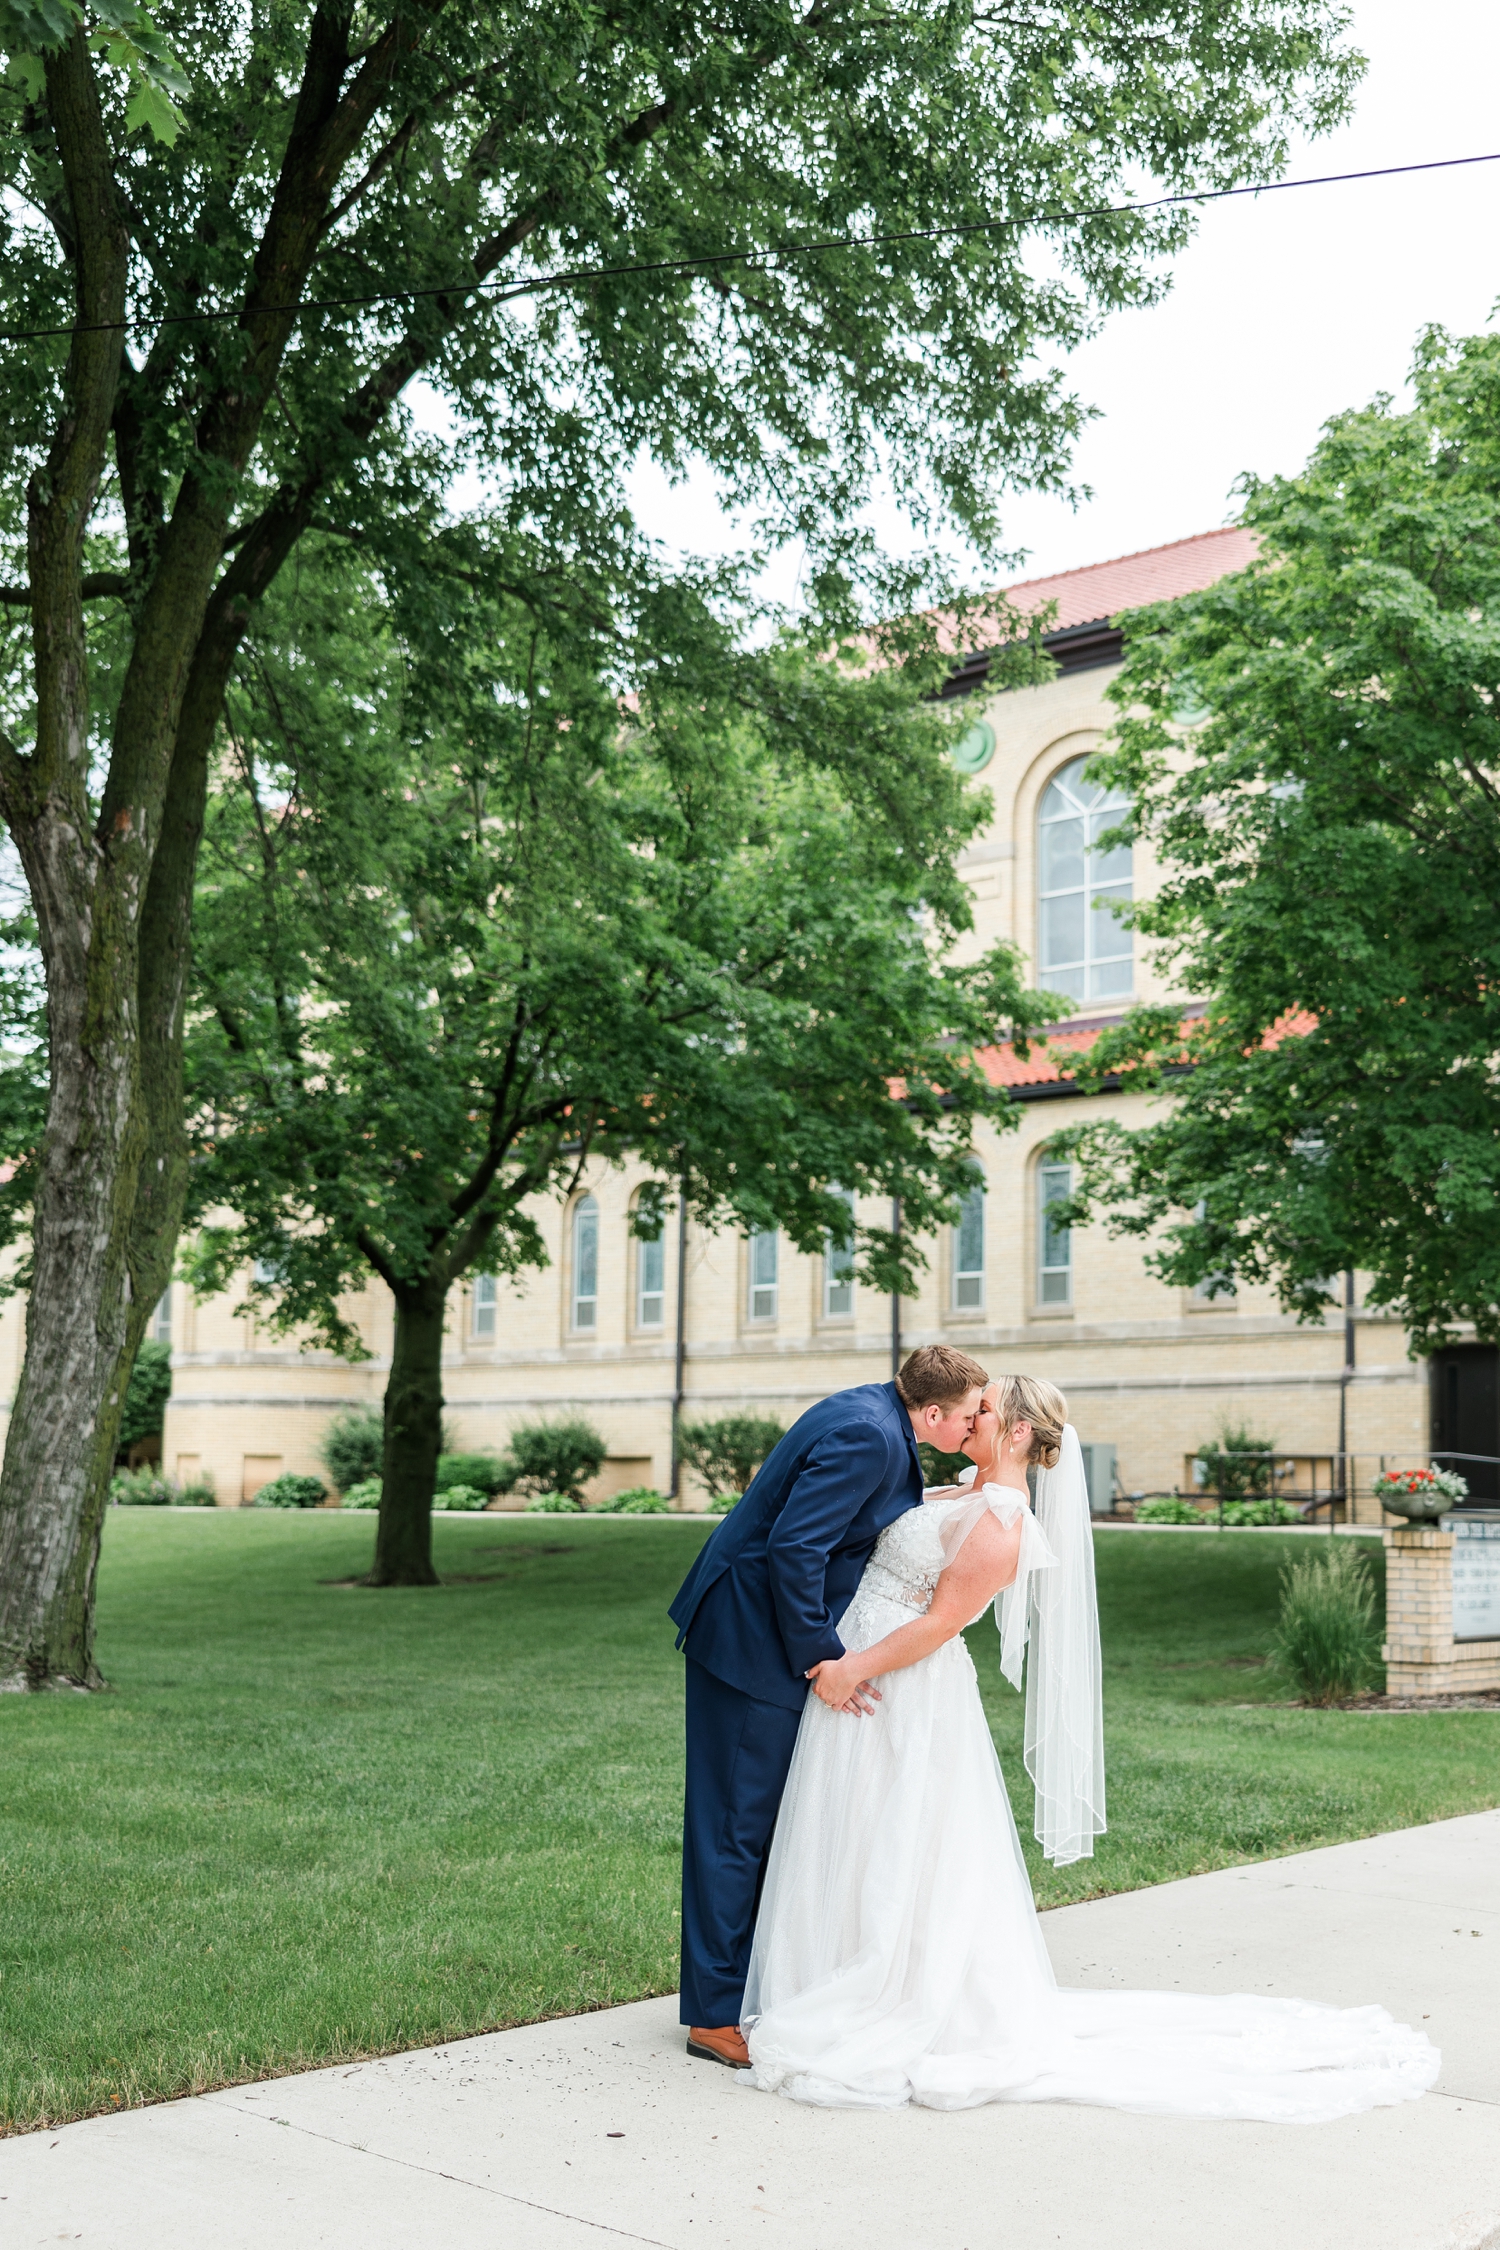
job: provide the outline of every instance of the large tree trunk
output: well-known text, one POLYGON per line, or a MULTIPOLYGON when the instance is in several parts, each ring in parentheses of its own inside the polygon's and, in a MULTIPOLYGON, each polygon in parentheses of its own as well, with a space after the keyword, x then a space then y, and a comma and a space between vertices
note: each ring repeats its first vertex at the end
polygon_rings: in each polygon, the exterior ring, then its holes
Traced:
POLYGON ((383 1478, 374 1564, 368 1583, 374 1586, 429 1586, 439 1583, 432 1561, 431 1517, 441 1439, 442 1395, 442 1356, 445 1320, 445 1290, 437 1283, 396 1290, 395 1330, 391 1371, 385 1396, 383 1478))
POLYGON ((77 328, 70 347, 62 412, 47 460, 28 486, 28 548, 36 680, 35 746, 29 756, 0 743, 0 806, 20 849, 37 915, 47 978, 51 1067, 50 1113, 38 1164, 26 1352, 0 1475, 0 1686, 93 1685, 92 1600, 103 1506, 130 1365, 149 1310, 132 1286, 127 1249, 144 1143, 137 1084, 137 920, 151 853, 138 808, 123 807, 103 834, 92 827, 88 797, 90 718, 81 575, 83 544, 104 463, 121 354, 127 251, 95 80, 82 30, 46 63, 47 89, 76 237, 77 328))

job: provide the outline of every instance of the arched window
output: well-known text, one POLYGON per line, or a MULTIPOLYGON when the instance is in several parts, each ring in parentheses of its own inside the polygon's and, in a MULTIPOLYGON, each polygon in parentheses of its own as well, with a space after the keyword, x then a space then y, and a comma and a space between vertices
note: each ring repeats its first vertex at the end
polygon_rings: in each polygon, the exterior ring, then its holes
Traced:
POLYGON ((826 1242, 823 1265, 824 1317, 831 1318, 849 1316, 853 1313, 854 1297, 853 1195, 849 1191, 834 1190, 849 1211, 849 1239, 841 1245, 830 1235, 826 1242))
POLYGON ((572 1269, 572 1325, 575 1330, 593 1330, 597 1323, 599 1214, 597 1202, 592 1195, 585 1195, 575 1206, 573 1218, 572 1269))
POLYGON ((479 1274, 474 1277, 471 1301, 471 1338, 480 1342, 494 1341, 496 1331, 497 1281, 495 1275, 479 1274))
POLYGON ((959 1217, 952 1234, 952 1305, 954 1310, 979 1310, 984 1306, 985 1213, 985 1189, 982 1175, 976 1172, 960 1204, 959 1217))
POLYGON ((1097 839, 1118 822, 1129 806, 1128 798, 1087 778, 1088 757, 1077 757, 1057 772, 1043 795, 1038 813, 1038 981, 1042 988, 1085 1000, 1128 995, 1132 982, 1132 937, 1109 910, 1110 904, 1131 900, 1132 854, 1129 845, 1098 851, 1097 839))
POLYGON ((774 1230, 754 1231, 749 1237, 748 1252, 749 1282, 749 1318, 753 1321, 773 1321, 777 1318, 778 1298, 779 1232, 774 1230))
POLYGON ((1037 1168, 1038 1196, 1038 1264, 1037 1303, 1044 1307, 1070 1307, 1072 1298, 1071 1228, 1059 1223, 1055 1215, 1057 1207, 1067 1202, 1072 1192, 1072 1167, 1066 1162, 1043 1161, 1037 1168))
POLYGON ((665 1233, 659 1226, 657 1233, 649 1239, 635 1238, 636 1274, 635 1322, 638 1328, 659 1328, 664 1322, 665 1233))

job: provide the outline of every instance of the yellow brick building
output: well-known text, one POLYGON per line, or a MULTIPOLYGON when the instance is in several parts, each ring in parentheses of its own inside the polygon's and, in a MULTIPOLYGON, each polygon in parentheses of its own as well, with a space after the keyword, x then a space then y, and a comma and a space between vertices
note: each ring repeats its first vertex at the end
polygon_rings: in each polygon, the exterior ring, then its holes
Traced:
MULTIPOLYGON (((599 1166, 568 1206, 538 1212, 552 1263, 514 1283, 475 1276, 452 1296, 445 1377, 448 1423, 464 1449, 499 1447, 515 1421, 565 1409, 585 1411, 607 1436, 610 1458, 598 1492, 670 1480, 673 1400, 692 1418, 752 1408, 789 1420, 829 1390, 888 1375, 894 1351, 941 1338, 959 1341, 992 1369, 1043 1373, 1064 1388, 1103 1492, 1111 1480, 1125 1493, 1184 1484, 1189 1456, 1227 1415, 1245 1420, 1297 1465, 1293 1483, 1329 1485, 1342 1411, 1363 1487, 1381 1459, 1423 1461, 1431 1433, 1428 1368, 1407 1358, 1404 1331, 1378 1314, 1355 1311, 1351 1376, 1342 1314, 1301 1329, 1262 1291, 1211 1300, 1162 1285, 1144 1272, 1138 1247, 1095 1230, 1060 1235, 1045 1214, 1068 1184, 1048 1148, 1061 1123, 1105 1106, 1125 1119, 1145 1114, 1144 1097, 1078 1098, 1049 1068, 1000 1059, 1018 1102, 1018 1130, 980 1133, 976 1187, 960 1225, 932 1244, 920 1292, 898 1306, 851 1281, 838 1258, 801 1256, 783 1238, 744 1239, 671 1222, 661 1243, 641 1245, 627 1227, 639 1176, 599 1166)), ((1037 981, 1073 994, 1081 1033, 1117 1017, 1132 1000, 1166 997, 1145 953, 1093 899, 1137 895, 1152 882, 1150 864, 1083 848, 1111 817, 1083 770, 1112 723, 1104 693, 1119 663, 1118 611, 1205 585, 1249 559, 1249 535, 1232 529, 1010 590, 1022 607, 1057 606, 1048 644, 1061 669, 1046 686, 1002 693, 987 689, 982 658, 954 679, 974 718, 959 761, 993 800, 993 818, 962 861, 975 901, 974 947, 1011 937, 1035 960, 1037 981)), ((221 1504, 238 1504, 281 1470, 313 1470, 330 1413, 349 1400, 379 1401, 391 1344, 391 1304, 376 1283, 349 1308, 374 1356, 353 1366, 262 1333, 225 1298, 199 1302, 179 1283, 157 1317, 175 1352, 163 1450, 169 1474, 211 1474, 221 1504)), ((1356 1513, 1373 1521, 1380 1513, 1366 1496, 1356 1513)))

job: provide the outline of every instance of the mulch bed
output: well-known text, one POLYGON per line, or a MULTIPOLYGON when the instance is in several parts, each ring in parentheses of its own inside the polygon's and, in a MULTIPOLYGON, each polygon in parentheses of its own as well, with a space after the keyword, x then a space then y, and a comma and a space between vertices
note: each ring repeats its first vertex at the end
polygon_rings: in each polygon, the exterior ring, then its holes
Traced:
POLYGON ((1364 1696, 1334 1707, 1343 1710, 1370 1712, 1431 1712, 1469 1710, 1500 1711, 1500 1689, 1466 1694, 1456 1694, 1427 1697, 1401 1696, 1364 1696))

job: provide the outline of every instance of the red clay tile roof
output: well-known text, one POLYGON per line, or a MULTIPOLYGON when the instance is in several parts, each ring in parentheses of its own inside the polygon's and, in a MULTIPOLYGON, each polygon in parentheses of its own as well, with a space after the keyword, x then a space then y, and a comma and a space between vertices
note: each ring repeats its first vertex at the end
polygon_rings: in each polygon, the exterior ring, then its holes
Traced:
MULTIPOLYGON (((1024 1060, 1009 1042, 982 1050, 977 1057, 991 1085, 1017 1088, 1064 1082, 1068 1075, 1054 1058, 1069 1051, 1082 1053, 1092 1046, 1102 1030, 1122 1020, 1117 1016, 1084 1019, 1071 1029, 1061 1024, 1049 1034, 1039 1034, 1024 1060)), ((1305 1036, 1316 1028, 1317 1018, 1304 1009, 1291 1009, 1266 1031, 1261 1042, 1263 1049, 1272 1050, 1288 1038, 1305 1036)), ((1203 1002, 1183 1003, 1182 1026, 1185 1034, 1190 1023, 1205 1013, 1203 1002)))
POLYGON ((1230 526, 1105 562, 1009 586, 1001 591, 1019 608, 1028 613, 1054 602, 1057 606, 1054 630, 1113 617, 1122 611, 1203 589, 1254 560, 1259 548, 1258 536, 1248 528, 1230 526))
MULTIPOLYGON (((1029 1057, 1024 1061, 1008 1043, 982 1051, 978 1058, 990 1083, 995 1086, 1021 1086, 1060 1082, 1064 1074, 1039 1043, 1033 1043, 1029 1057)), ((1048 1044, 1051 1053, 1066 1049, 1081 1053, 1098 1038, 1099 1026, 1092 1026, 1086 1030, 1073 1032, 1057 1030, 1051 1034, 1048 1044)))
MULTIPOLYGON (((1020 582, 996 591, 1024 614, 1056 604, 1055 616, 1045 630, 1059 633, 1085 624, 1102 623, 1131 608, 1201 590, 1253 561, 1260 547, 1257 535, 1244 527, 1230 526, 1127 556, 1043 578, 1020 582)), ((964 638, 969 648, 986 643, 986 622, 982 616, 971 624, 964 638)), ((992 642, 1005 639, 1012 628, 999 618, 993 620, 992 642)), ((946 631, 948 620, 940 614, 940 627, 946 631)))

